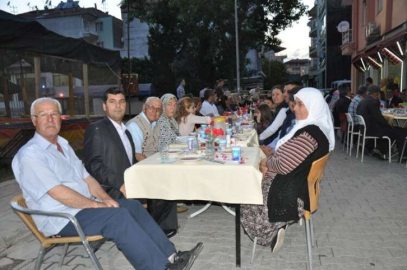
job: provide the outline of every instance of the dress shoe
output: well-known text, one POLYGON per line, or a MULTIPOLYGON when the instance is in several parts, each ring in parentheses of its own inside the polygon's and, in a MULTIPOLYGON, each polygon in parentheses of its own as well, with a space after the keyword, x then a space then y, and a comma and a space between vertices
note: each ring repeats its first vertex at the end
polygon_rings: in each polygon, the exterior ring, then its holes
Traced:
POLYGON ((168 230, 163 230, 167 237, 170 238, 176 235, 177 234, 177 230, 175 229, 170 230, 170 229, 168 230))
POLYGON ((189 210, 188 209, 186 206, 185 206, 177 206, 177 213, 183 213, 189 210))
POLYGON ((165 269, 168 270, 189 270, 200 253, 203 248, 203 243, 199 242, 194 248, 189 251, 179 251, 175 254, 174 258, 174 262, 170 264, 167 264, 165 269))

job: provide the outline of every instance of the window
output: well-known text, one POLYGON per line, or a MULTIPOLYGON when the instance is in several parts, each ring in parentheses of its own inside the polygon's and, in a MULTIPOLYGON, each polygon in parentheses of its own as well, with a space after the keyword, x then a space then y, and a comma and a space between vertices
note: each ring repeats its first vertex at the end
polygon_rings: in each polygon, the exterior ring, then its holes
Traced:
POLYGON ((84 23, 84 30, 88 32, 89 32, 89 22, 85 20, 83 21, 84 23))
POLYGON ((377 13, 380 13, 383 7, 383 1, 381 0, 377 0, 377 13))
POLYGON ((59 74, 53 74, 53 86, 55 87, 64 86, 68 86, 69 82, 69 79, 67 75, 59 74))
POLYGON ((103 48, 104 46, 104 42, 97 42, 96 45, 103 48))
POLYGON ((366 25, 367 15, 367 6, 366 1, 363 1, 362 6, 363 4, 362 9, 362 24, 363 26, 366 25))
POLYGON ((96 25, 96 32, 103 32, 103 22, 98 22, 94 25, 96 25))

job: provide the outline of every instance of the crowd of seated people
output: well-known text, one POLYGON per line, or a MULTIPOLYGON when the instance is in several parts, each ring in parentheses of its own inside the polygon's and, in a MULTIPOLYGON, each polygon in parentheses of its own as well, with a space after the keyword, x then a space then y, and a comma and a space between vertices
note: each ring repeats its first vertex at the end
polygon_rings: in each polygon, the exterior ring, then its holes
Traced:
MULTIPOLYGON (((407 135, 407 131, 389 126, 380 111, 380 87, 373 85, 360 87, 353 101, 349 96, 349 87, 345 85, 338 86, 337 98, 333 92, 329 105, 320 91, 314 88, 302 88, 301 84, 293 81, 274 86, 268 95, 261 95, 257 89, 248 95, 237 95, 223 90, 224 80, 218 81, 214 91, 206 87, 199 92, 200 97, 194 97, 185 92, 183 80, 177 90, 180 99, 170 93, 146 99, 141 113, 124 124, 123 117, 126 110, 126 98, 123 91, 116 89, 106 91, 103 106, 106 117, 88 126, 85 135, 84 167, 76 156, 66 140, 59 136, 61 121, 61 110, 58 101, 50 98, 37 99, 32 105, 31 114, 36 130, 35 137, 23 147, 13 160, 13 170, 29 207, 49 211, 60 209, 76 216, 87 234, 100 234, 114 241, 132 265, 138 269, 189 269, 203 247, 201 242, 188 252, 177 252, 168 238, 175 234, 178 228, 177 208, 176 203, 162 200, 153 200, 153 211, 148 213, 137 200, 127 200, 123 177, 124 171, 129 167, 176 142, 177 137, 190 135, 200 124, 208 124, 216 117, 248 105, 255 106, 256 129, 266 158, 261 161, 259 167, 263 174, 262 189, 263 205, 242 205, 241 223, 250 238, 257 237, 260 245, 271 245, 273 253, 281 248, 287 226, 302 217, 304 211, 310 208, 306 180, 312 163, 334 149, 335 143, 334 129, 330 108, 336 113, 350 113, 357 124, 356 114, 365 118, 368 135, 388 136, 395 141, 399 153, 407 135), (119 233, 109 228, 121 228, 126 225, 119 233), (51 166, 56 159, 59 166, 51 166), (126 238, 135 240, 129 244, 126 238)), ((37 217, 33 219, 41 231, 47 236, 54 235, 68 236, 75 235, 72 224, 51 218, 41 219, 37 217)), ((387 91, 386 103, 391 107, 403 101, 395 97, 395 90, 387 91)), ((385 144, 379 141, 375 150, 383 156, 387 153, 385 144)))

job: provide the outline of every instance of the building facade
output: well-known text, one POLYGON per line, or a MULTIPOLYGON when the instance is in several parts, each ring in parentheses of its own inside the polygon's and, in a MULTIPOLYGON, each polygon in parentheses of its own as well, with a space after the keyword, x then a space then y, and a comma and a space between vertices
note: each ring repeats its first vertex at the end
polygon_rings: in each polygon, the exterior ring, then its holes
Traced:
POLYGON ((351 70, 352 90, 355 92, 358 86, 364 84, 367 77, 371 77, 374 84, 382 86, 388 82, 393 82, 399 90, 406 90, 407 73, 406 69, 407 61, 406 55, 407 25, 407 1, 403 0, 376 0, 372 1, 360 0, 349 0, 342 3, 345 6, 351 6, 352 10, 352 16, 351 27, 347 32, 343 33, 342 50, 342 54, 352 56, 352 61, 351 70))
POLYGON ((37 10, 17 15, 24 18, 36 20, 46 28, 54 32, 67 37, 78 38, 83 38, 90 43, 107 49, 116 50, 123 50, 123 22, 115 17, 110 15, 95 8, 82 8, 77 5, 77 2, 68 1, 65 5, 60 5, 54 9, 37 10))
POLYGON ((350 65, 351 61, 349 56, 342 56, 341 51, 341 34, 337 29, 337 25, 342 21, 349 21, 351 16, 351 8, 348 6, 343 6, 341 0, 316 0, 314 5, 309 12, 310 20, 308 24, 310 30, 309 35, 311 39, 311 44, 309 51, 311 62, 309 70, 308 85, 318 88, 330 88, 333 81, 340 80, 350 79, 350 65))

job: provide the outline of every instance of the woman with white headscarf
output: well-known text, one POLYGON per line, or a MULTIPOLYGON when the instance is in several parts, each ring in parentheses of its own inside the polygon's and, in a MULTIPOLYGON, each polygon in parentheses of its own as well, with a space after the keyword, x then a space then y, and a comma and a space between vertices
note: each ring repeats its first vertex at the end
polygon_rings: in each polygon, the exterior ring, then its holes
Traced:
POLYGON ((260 166, 265 176, 262 182, 263 200, 264 205, 242 205, 241 223, 251 238, 257 237, 259 244, 266 246, 271 244, 272 251, 275 252, 280 249, 284 241, 285 229, 288 224, 297 221, 303 214, 304 210, 309 210, 309 197, 307 179, 312 163, 334 149, 335 142, 334 131, 329 108, 320 91, 314 88, 304 88, 294 95, 295 105, 294 110, 296 118, 296 123, 291 131, 278 141, 275 154, 261 162, 260 166))
POLYGON ((174 117, 176 112, 177 106, 177 98, 172 94, 168 94, 162 95, 161 100, 163 107, 163 113, 157 121, 157 126, 159 134, 159 143, 158 150, 162 149, 163 146, 167 146, 172 143, 175 143, 177 136, 180 136, 178 124, 174 117))

